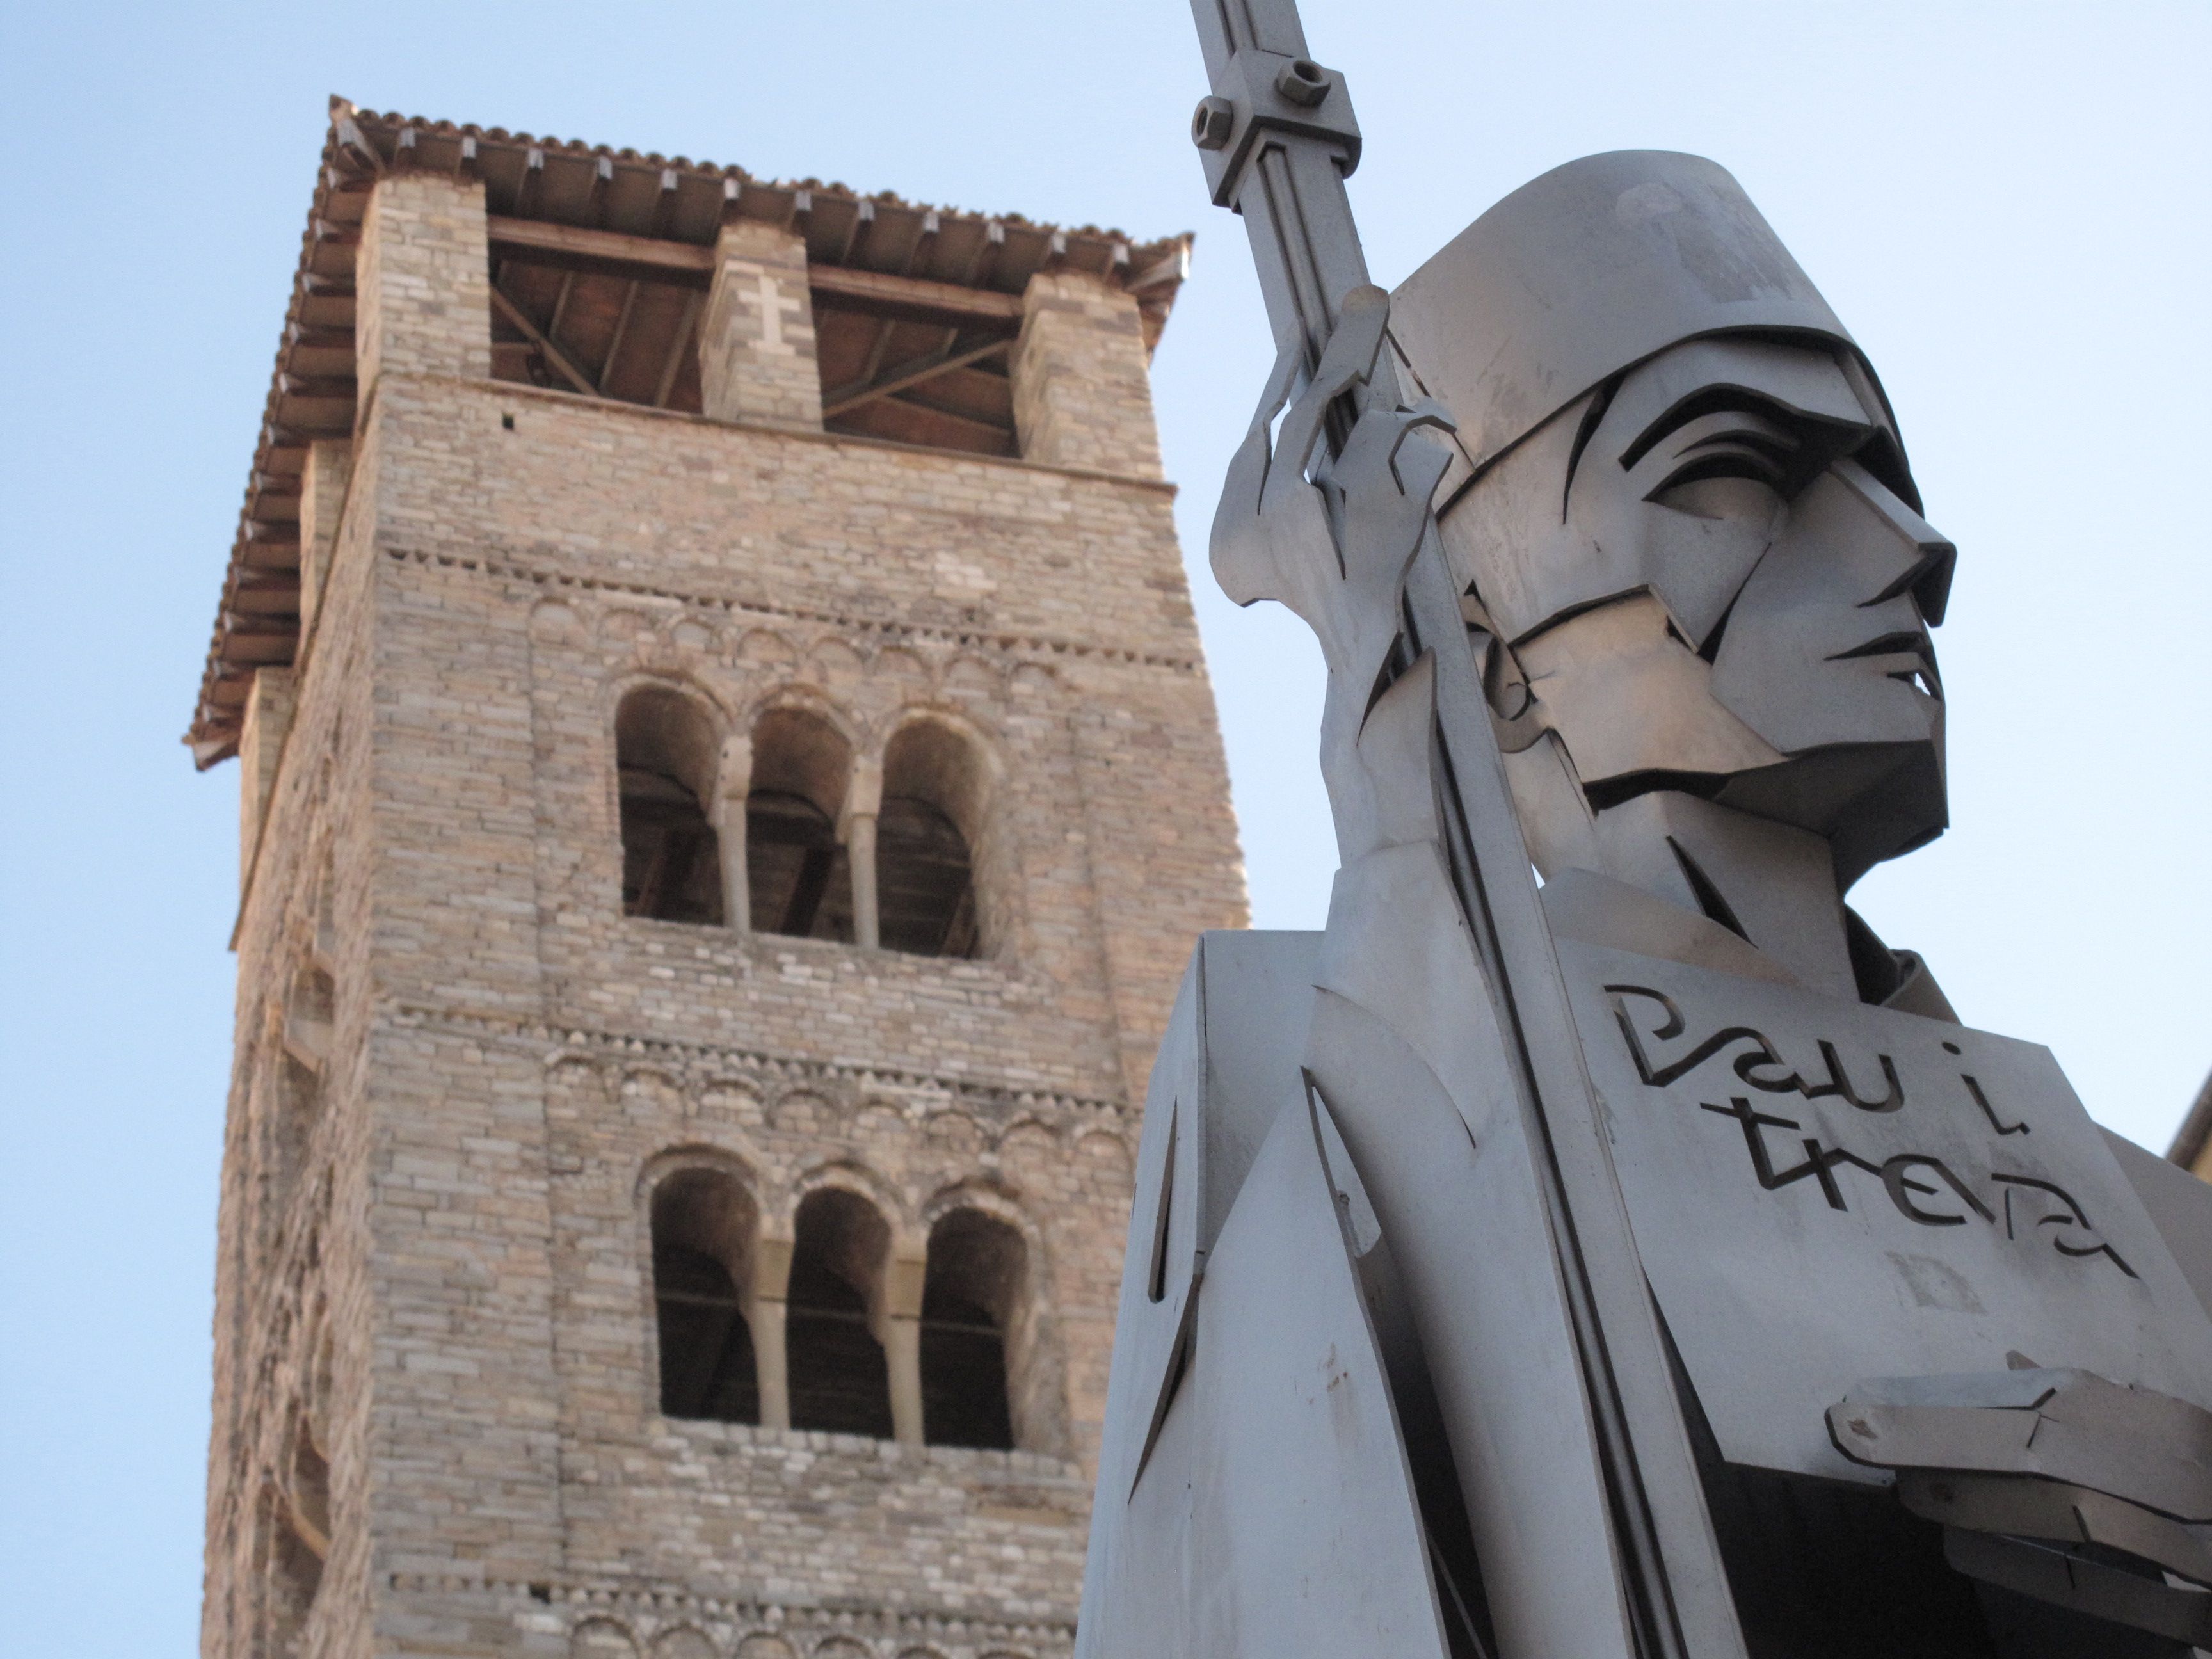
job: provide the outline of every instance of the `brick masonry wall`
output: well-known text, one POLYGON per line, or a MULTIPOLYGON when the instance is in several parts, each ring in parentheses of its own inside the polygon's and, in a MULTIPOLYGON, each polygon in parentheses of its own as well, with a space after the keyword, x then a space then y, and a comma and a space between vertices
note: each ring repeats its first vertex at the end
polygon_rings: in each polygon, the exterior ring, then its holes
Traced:
POLYGON ((367 1057, 373 1020, 368 913, 373 872, 368 531, 374 516, 363 512, 347 523, 320 622, 296 672, 297 709, 274 757, 267 820, 247 872, 238 928, 237 1042, 221 1188, 203 1650, 210 1655, 275 1655, 287 1625, 273 1554, 276 1492, 292 1468, 302 1422, 310 1422, 328 1460, 331 1545, 307 1635, 315 1653, 371 1653, 369 1494, 381 1477, 372 1467, 368 1428, 374 1311, 368 1281, 368 1194, 373 1159, 367 1057), (319 963, 336 991, 319 1071, 310 1076, 292 1054, 294 988, 319 963))
MULTIPOLYGON (((1245 920, 1223 759, 1157 456, 1099 455, 1087 468, 967 457, 580 400, 443 368, 475 301, 390 300, 375 378, 240 919, 240 1060, 226 1158, 205 1651, 274 1654, 268 1504, 307 1417, 331 1460, 331 1554, 300 1652, 631 1654, 672 1659, 987 1659, 1069 1648, 1145 1073, 1194 934, 1245 920), (827 1182, 866 1192, 911 1258, 945 1208, 965 1204, 1006 1219, 1027 1247, 1021 1450, 987 1453, 662 1418, 658 1410, 647 1206, 654 1179, 702 1161, 733 1171, 781 1237, 805 1192, 827 1182), (952 726, 987 757, 988 951, 968 962, 623 917, 612 724, 620 696, 643 683, 683 690, 726 737, 793 700, 831 711, 866 757, 916 718, 952 726), (306 1136, 297 1127, 295 982, 317 963, 336 983, 336 1014, 306 1136)), ((464 191, 393 191, 373 231, 385 295, 471 235, 464 191)), ((1066 392, 1085 348, 1072 314, 1050 367, 1066 392)))
POLYGON ((820 428, 823 404, 803 238, 759 222, 741 220, 724 227, 717 240, 717 263, 700 332, 702 407, 713 419, 820 428))
POLYGON ((1130 476, 1158 477, 1161 467, 1139 319, 1134 299, 1084 273, 1070 271, 1033 276, 1024 295, 1025 319, 1012 367, 1016 420, 1023 456, 1034 461, 1105 470, 1130 476))
POLYGON ((484 200, 482 186, 437 174, 408 173, 384 179, 372 194, 356 258, 358 386, 365 406, 386 372, 428 373, 488 378, 490 372, 490 301, 484 200))

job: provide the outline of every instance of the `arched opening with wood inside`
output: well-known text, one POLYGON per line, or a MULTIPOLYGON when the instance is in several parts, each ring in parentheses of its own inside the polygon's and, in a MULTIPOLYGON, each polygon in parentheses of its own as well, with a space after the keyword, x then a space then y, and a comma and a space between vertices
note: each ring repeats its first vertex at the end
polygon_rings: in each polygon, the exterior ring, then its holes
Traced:
POLYGON ((981 754, 968 738, 934 720, 915 720, 898 728, 885 748, 881 804, 875 836, 880 939, 884 948, 927 956, 973 957, 986 954, 987 927, 976 879, 976 852, 986 826, 987 774, 981 754))
POLYGON ((758 1214, 750 1194, 732 1172, 714 1167, 687 1167, 667 1175, 653 1189, 651 1208, 652 1259, 659 1355, 659 1408, 668 1417, 755 1424, 761 1421, 761 1392, 752 1327, 753 1258, 758 1214))
POLYGON ((1024 1318, 1028 1250, 1021 1234, 1006 1222, 971 1207, 953 1208, 937 1221, 929 1236, 919 1340, 920 1378, 925 1438, 929 1443, 1012 1450, 1018 1444, 1010 1377, 1010 1338, 1027 1334, 1024 1318))
POLYGON ((827 1187, 808 1194, 798 1209, 787 1308, 787 1372, 792 1426, 890 1439, 894 1433, 883 1294, 890 1244, 890 1228, 875 1206, 855 1192, 827 1187))
POLYGON ((702 925, 720 925, 724 913, 717 833, 709 817, 718 745, 714 721, 697 700, 667 685, 636 687, 623 697, 617 713, 616 731, 623 866, 623 906, 627 915, 702 925))
POLYGON ((751 926, 754 931, 850 943, 854 939, 852 883, 839 823, 852 773, 852 745, 828 719, 807 708, 780 705, 763 712, 753 727, 751 779, 746 803, 746 860, 751 926))

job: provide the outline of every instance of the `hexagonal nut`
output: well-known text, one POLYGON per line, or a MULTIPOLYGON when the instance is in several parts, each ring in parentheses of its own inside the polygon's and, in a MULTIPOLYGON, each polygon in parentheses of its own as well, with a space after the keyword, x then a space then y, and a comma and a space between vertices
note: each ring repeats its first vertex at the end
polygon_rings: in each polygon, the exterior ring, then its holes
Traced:
POLYGON ((1235 108, 1228 100, 1216 96, 1209 96, 1200 100, 1195 108, 1192 121, 1193 143, 1202 150, 1218 150, 1227 144, 1234 125, 1235 108))
POLYGON ((1331 86, 1328 72, 1310 59, 1291 59, 1282 65, 1276 76, 1275 89, 1286 101, 1303 107, 1316 106, 1328 94, 1331 86))

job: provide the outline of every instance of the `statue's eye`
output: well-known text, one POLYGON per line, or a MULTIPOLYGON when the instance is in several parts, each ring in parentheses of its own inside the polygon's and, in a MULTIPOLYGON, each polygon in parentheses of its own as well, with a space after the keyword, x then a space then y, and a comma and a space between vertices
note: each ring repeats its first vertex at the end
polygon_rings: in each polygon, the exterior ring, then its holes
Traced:
POLYGON ((1762 526, 1770 523, 1786 499, 1791 447, 1770 430, 1741 427, 1699 437, 1676 453, 1674 464, 1645 498, 1656 504, 1705 519, 1749 520, 1762 526))

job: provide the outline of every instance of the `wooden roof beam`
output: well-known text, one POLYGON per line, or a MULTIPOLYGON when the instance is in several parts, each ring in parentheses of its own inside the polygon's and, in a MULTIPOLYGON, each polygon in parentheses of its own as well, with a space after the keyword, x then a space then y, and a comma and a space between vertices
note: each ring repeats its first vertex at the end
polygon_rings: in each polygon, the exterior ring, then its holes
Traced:
POLYGON ((553 368, 568 380, 576 391, 588 396, 599 396, 596 384, 495 284, 489 289, 492 301, 502 317, 542 351, 553 368))
POLYGON ((815 295, 850 302, 846 308, 872 310, 917 321, 945 321, 954 318, 1018 326, 1024 313, 1022 296, 930 280, 842 267, 809 264, 808 283, 815 295))
POLYGON ((687 295, 684 309, 658 380, 653 406, 659 409, 666 406, 688 352, 692 349, 698 317, 703 303, 702 296, 695 291, 687 295))
POLYGON ((826 420, 879 399, 887 398, 1004 352, 1013 342, 1003 337, 948 356, 938 352, 898 365, 880 379, 865 385, 856 383, 836 390, 825 397, 823 415, 826 420))
MULTIPOLYGON (((494 248, 506 254, 536 254, 545 263, 574 262, 623 276, 703 286, 711 280, 717 257, 714 248, 652 237, 495 216, 488 220, 488 234, 494 248)), ((1021 296, 939 281, 817 263, 809 264, 808 283, 817 295, 849 302, 848 308, 866 309, 922 321, 968 319, 1018 325, 1024 313, 1021 296)))
POLYGON ((489 216, 488 237, 495 251, 553 256, 548 263, 573 260, 615 268, 616 274, 657 273, 661 282, 689 280, 702 285, 710 279, 716 262, 714 248, 662 239, 545 222, 489 216))

